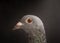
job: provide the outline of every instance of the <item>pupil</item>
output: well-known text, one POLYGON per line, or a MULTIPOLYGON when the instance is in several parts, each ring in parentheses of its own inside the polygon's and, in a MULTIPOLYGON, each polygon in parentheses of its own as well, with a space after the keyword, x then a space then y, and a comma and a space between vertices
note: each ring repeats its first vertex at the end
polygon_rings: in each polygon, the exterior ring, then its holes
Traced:
POLYGON ((33 21, 30 19, 28 19, 28 23, 31 23, 33 21))

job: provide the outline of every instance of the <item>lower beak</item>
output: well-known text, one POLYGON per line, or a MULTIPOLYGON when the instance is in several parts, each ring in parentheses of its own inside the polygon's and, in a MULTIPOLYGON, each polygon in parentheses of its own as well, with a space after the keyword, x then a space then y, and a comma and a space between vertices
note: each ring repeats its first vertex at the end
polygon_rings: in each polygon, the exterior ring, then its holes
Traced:
POLYGON ((14 26, 13 30, 20 29, 21 27, 21 26, 25 25, 23 23, 19 22, 14 26))

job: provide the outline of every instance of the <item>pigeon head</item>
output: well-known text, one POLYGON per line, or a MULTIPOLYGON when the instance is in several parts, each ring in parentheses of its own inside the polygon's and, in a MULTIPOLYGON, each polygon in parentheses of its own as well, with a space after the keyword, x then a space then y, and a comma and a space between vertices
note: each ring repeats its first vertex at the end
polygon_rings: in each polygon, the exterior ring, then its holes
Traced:
POLYGON ((16 24, 13 30, 20 29, 24 29, 28 31, 28 30, 33 29, 31 30, 35 29, 38 29, 43 28, 41 29, 43 32, 44 28, 43 24, 40 18, 34 15, 26 15, 22 17, 20 21, 16 24))
MULTIPOLYGON (((20 30, 20 33, 19 31, 20 36, 22 36, 20 39, 22 38, 23 41, 24 39, 23 37, 25 37, 26 42, 27 40, 28 42, 26 43, 45 43, 45 38, 46 40, 45 36, 45 32, 42 20, 38 17, 34 15, 26 15, 24 16, 23 16, 19 22, 14 26, 13 30, 20 30)), ((20 42, 22 43, 24 41, 20 42)))

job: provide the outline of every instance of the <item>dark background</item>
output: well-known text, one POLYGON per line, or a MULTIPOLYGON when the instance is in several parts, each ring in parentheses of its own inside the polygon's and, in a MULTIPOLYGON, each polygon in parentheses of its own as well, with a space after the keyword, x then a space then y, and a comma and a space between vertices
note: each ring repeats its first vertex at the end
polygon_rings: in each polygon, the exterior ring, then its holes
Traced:
POLYGON ((6 42, 6 43, 19 43, 19 37, 15 36, 15 34, 19 35, 19 33, 18 34, 15 32, 12 31, 13 26, 19 21, 19 19, 21 19, 21 17, 23 17, 24 15, 26 15, 26 14, 31 14, 38 16, 42 19, 43 22, 45 27, 46 35, 47 36, 47 43, 60 43, 60 1, 59 0, 10 0, 10 1, 2 1, 0 2, 0 26, 2 27, 0 28, 0 33, 2 34, 0 35, 1 37, 0 38, 2 40, 0 41, 1 43, 5 43, 6 42), (15 36, 15 37, 14 36, 15 36))

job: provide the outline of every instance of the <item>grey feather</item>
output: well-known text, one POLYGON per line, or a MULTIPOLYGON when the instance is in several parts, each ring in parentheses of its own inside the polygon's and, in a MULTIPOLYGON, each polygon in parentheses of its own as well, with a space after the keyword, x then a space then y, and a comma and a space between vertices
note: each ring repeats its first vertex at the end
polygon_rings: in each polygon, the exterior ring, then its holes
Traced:
POLYGON ((24 24, 21 28, 27 33, 28 41, 27 39, 28 43, 46 43, 46 35, 44 27, 42 20, 38 17, 34 15, 26 15, 19 21, 22 22, 24 24), (25 21, 27 18, 30 18, 34 21, 30 24, 26 23, 25 21))

